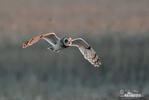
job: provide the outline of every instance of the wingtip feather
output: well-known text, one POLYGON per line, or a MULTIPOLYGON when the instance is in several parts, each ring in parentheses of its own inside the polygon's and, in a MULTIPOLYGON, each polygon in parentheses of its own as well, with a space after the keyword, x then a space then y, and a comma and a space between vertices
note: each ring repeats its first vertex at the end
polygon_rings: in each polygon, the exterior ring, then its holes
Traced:
POLYGON ((27 43, 28 41, 24 43, 23 42, 22 48, 26 48, 27 47, 27 43))

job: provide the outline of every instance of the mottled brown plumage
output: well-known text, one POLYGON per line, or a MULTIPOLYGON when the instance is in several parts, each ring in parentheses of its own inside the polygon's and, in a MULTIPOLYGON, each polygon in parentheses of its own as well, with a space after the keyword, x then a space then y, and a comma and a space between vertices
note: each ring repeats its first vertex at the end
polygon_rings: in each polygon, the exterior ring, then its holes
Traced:
POLYGON ((73 39, 72 42, 72 46, 74 46, 78 47, 80 51, 83 55, 85 59, 89 61, 90 63, 96 67, 99 67, 101 64, 100 58, 99 57, 96 53, 94 49, 84 40, 81 38, 75 38, 77 39, 73 39))

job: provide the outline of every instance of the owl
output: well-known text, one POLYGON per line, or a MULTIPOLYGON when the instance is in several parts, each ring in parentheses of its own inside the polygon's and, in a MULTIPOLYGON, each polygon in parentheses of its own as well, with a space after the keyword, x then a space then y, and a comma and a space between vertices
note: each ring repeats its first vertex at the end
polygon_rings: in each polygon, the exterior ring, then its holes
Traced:
POLYGON ((45 40, 46 41, 50 44, 50 48, 49 46, 48 49, 54 52, 58 52, 57 53, 62 50, 70 47, 77 47, 80 51, 86 60, 87 60, 95 67, 99 67, 101 65, 101 61, 99 57, 96 53, 94 49, 83 39, 81 38, 77 38, 73 39, 70 37, 66 37, 60 38, 54 33, 45 33, 47 34, 42 34, 35 37, 24 43, 23 44, 23 48, 25 48, 30 46, 37 42, 41 39, 45 40))

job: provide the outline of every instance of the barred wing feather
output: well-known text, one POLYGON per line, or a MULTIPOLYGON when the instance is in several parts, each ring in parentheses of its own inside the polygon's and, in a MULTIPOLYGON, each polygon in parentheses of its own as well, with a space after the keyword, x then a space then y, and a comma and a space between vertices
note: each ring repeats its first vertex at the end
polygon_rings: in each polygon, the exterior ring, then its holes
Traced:
POLYGON ((73 39, 72 42, 72 46, 74 46, 78 47, 80 51, 83 55, 85 59, 89 61, 93 66, 94 64, 94 67, 99 67, 101 64, 100 58, 99 57, 96 53, 94 49, 84 40, 81 38, 76 38, 78 39, 73 39))
POLYGON ((55 33, 45 33, 47 34, 43 34, 35 37, 29 40, 24 43, 23 44, 23 48, 25 48, 34 44, 39 41, 39 40, 43 38, 44 39, 52 44, 55 44, 58 38, 57 37, 55 33))

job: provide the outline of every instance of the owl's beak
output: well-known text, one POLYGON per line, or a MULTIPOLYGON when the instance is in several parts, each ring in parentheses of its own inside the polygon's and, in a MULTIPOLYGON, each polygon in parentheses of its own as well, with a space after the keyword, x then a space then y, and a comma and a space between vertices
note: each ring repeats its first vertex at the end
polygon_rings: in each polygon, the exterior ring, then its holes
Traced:
POLYGON ((68 38, 69 44, 70 47, 72 44, 72 38, 70 37, 68 38))
POLYGON ((68 41, 71 41, 72 43, 72 38, 70 37, 69 36, 68 41))

